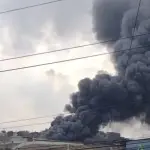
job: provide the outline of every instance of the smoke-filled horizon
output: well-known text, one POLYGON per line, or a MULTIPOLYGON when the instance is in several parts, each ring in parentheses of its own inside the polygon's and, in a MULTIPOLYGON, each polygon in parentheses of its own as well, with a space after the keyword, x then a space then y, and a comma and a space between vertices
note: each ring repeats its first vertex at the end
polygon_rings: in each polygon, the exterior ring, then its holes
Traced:
MULTIPOLYGON (((58 140, 83 141, 94 136, 98 131, 101 125, 106 125, 110 122, 120 122, 125 121, 134 117, 139 117, 144 114, 145 118, 145 122, 149 124, 150 122, 150 52, 150 48, 139 48, 132 50, 128 50, 124 51, 125 49, 129 49, 131 45, 131 39, 119 39, 122 37, 128 37, 133 35, 133 31, 135 32, 134 34, 142 34, 150 32, 150 12, 149 8, 150 4, 149 0, 143 0, 140 8, 139 15, 137 19, 136 26, 135 30, 134 30, 136 18, 137 11, 139 0, 95 0, 93 6, 93 26, 96 37, 99 41, 112 39, 116 39, 116 42, 108 44, 108 46, 115 51, 118 50, 122 50, 122 51, 112 54, 112 59, 118 74, 119 75, 113 76, 111 75, 102 71, 101 71, 92 79, 86 78, 82 80, 78 83, 78 88, 79 90, 71 95, 71 104, 66 105, 66 109, 71 115, 66 117, 62 116, 58 116, 51 124, 48 135, 48 138, 58 140)), ((132 42, 132 48, 150 45, 149 35, 145 35, 138 37, 134 38, 132 42)))

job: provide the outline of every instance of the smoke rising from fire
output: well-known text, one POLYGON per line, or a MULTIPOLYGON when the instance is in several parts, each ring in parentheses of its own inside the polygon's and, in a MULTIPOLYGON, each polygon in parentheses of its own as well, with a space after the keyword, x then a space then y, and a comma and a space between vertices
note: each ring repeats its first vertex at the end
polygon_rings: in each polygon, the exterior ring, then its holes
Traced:
MULTIPOLYGON (((71 100, 71 104, 66 105, 66 109, 71 115, 66 117, 62 116, 57 116, 52 123, 49 131, 48 136, 51 139, 77 141, 83 141, 95 135, 98 131, 100 125, 106 125, 110 122, 121 122, 132 118, 133 117, 140 117, 143 113, 145 117, 144 120, 146 123, 150 123, 150 47, 142 48, 135 48, 147 45, 146 46, 150 44, 150 35, 146 35, 140 36, 133 38, 132 47, 136 49, 126 50, 130 48, 131 38, 126 39, 122 39, 122 37, 128 37, 133 35, 135 24, 138 4, 139 0, 134 0, 134 2, 131 0, 95 0, 93 6, 93 19, 94 31, 98 40, 101 41, 105 40, 116 39, 114 43, 107 44, 113 48, 114 52, 120 50, 122 51, 112 54, 112 59, 118 74, 117 76, 112 76, 107 73, 101 71, 92 79, 86 78, 82 80, 78 83, 78 91, 72 94, 70 98, 71 100)), ((136 35, 148 33, 150 32, 150 13, 149 9, 150 3, 148 0, 143 0, 139 13, 134 34, 136 35)))

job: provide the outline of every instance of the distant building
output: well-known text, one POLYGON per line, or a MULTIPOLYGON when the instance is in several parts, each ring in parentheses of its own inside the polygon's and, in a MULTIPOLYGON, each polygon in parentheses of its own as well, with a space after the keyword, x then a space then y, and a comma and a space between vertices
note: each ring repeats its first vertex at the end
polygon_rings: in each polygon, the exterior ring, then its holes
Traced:
POLYGON ((0 150, 3 149, 1 150, 6 149, 11 149, 21 143, 24 143, 28 141, 28 139, 26 138, 22 138, 24 137, 13 135, 15 136, 7 137, 6 135, 6 139, 4 136, 3 141, 3 142, 0 143, 0 150))
POLYGON ((118 140, 122 138, 120 135, 120 133, 109 132, 107 133, 106 134, 107 139, 111 141, 116 140, 118 140))
POLYGON ((126 142, 126 150, 129 150, 133 149, 134 150, 134 149, 139 150, 150 150, 150 139, 140 139, 138 140, 131 140, 126 142))
POLYGON ((62 149, 60 150, 68 150, 75 149, 79 147, 84 147, 84 145, 79 143, 74 143, 64 142, 48 141, 34 141, 32 142, 28 142, 20 144, 12 149, 15 150, 25 150, 23 149, 32 150, 44 150, 49 149, 54 150, 52 149, 57 150, 58 148, 58 150, 62 149))
MULTIPOLYGON (((23 149, 32 150, 45 150, 49 149, 54 150, 72 150, 88 148, 88 150, 125 150, 126 146, 124 142, 124 144, 122 144, 122 140, 124 140, 120 135, 119 133, 109 132, 108 133, 100 132, 94 137, 89 139, 90 140, 86 143, 67 142, 49 141, 48 140, 43 137, 45 136, 40 137, 36 132, 33 132, 31 136, 18 136, 18 135, 14 133, 13 136, 8 137, 6 134, 0 134, 0 150, 4 150, 2 149, 9 150, 11 149, 16 150, 25 150, 23 149), (111 145, 115 143, 115 145, 113 146, 111 145)), ((129 146, 129 143, 128 144, 129 146)))
POLYGON ((8 141, 9 143, 13 143, 18 144, 23 143, 28 141, 28 139, 20 136, 14 136, 10 137, 8 141))

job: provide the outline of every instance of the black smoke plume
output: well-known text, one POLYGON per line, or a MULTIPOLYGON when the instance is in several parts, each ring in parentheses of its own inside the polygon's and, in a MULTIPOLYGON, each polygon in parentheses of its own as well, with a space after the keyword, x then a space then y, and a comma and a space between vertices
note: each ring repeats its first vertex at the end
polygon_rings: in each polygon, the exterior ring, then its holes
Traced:
POLYGON ((112 54, 112 59, 116 68, 118 75, 112 76, 107 73, 103 72, 99 72, 93 79, 86 78, 80 81, 78 85, 79 90, 71 95, 71 104, 67 105, 66 108, 70 113, 71 115, 66 117, 62 116, 58 116, 52 123, 49 131, 48 136, 51 139, 59 140, 82 141, 95 135, 98 131, 100 125, 105 125, 113 121, 118 122, 125 121, 133 117, 139 117, 144 114, 146 123, 150 124, 150 46, 150 35, 145 33, 150 33, 150 9, 149 11, 150 4, 150 0, 143 0, 140 8, 139 13, 136 24, 135 24, 137 11, 139 0, 95 0, 93 6, 93 17, 94 31, 98 40, 101 41, 106 40, 115 39, 115 42, 110 44, 106 43, 115 51, 121 50, 122 51, 112 54), (136 35, 145 34, 145 35, 132 38, 122 39, 133 35, 136 35), (132 47, 133 48, 129 50, 124 50, 129 48, 132 47), (131 41, 133 38, 132 45, 131 45, 131 41), (135 31, 134 29, 135 25, 136 25, 135 31))

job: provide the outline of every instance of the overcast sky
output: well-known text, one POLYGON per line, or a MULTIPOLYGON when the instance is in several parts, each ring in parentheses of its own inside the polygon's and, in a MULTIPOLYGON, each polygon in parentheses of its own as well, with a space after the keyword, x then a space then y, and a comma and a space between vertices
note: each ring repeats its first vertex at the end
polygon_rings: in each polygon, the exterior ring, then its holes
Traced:
MULTIPOLYGON (((0 88, 1 86, 0 95, 0 122, 28 118, 43 116, 49 116, 63 113, 64 105, 69 102, 69 97, 71 93, 77 90, 77 85, 79 80, 85 77, 93 77, 100 70, 105 70, 112 74, 116 74, 114 68, 109 56, 106 55, 99 57, 54 65, 11 72, 0 73, 0 88)), ((73 46, 96 42, 95 35, 93 34, 92 15, 92 0, 65 0, 65 1, 44 6, 10 13, 0 15, 0 59, 6 58, 39 52, 58 49, 73 46)), ((106 52, 107 49, 101 45, 94 46, 50 54, 10 61, 0 62, 0 70, 6 69, 31 65, 78 57, 99 53, 106 52)), ((46 0, 28 0, 24 1, 16 0, 0 0, 0 11, 4 11, 9 9, 35 4, 42 2, 46 2, 46 0)), ((39 123, 48 122, 52 120, 52 116, 51 118, 47 118, 25 122, 21 122, 9 124, 0 125, 0 128, 3 128, 13 126, 18 126, 26 124, 39 123)), ((49 127, 49 124, 21 128, 20 129, 41 130, 49 127)), ((13 130, 19 130, 18 128, 13 130)))
MULTIPOLYGON (((44 6, 10 13, 4 14, 0 16, 0 59, 6 58, 39 52, 58 49, 73 46, 96 42, 93 32, 92 19, 92 0, 65 0, 65 1, 44 6)), ((79 61, 41 67, 11 72, 1 73, 0 82, 1 89, 0 92, 0 112, 0 122, 19 119, 29 118, 48 115, 53 115, 63 113, 64 105, 69 102, 69 97, 71 93, 77 90, 77 85, 79 80, 85 77, 94 77, 98 70, 104 69, 113 73, 114 73, 113 65, 111 64, 109 56, 102 57, 79 61)), ((86 48, 82 48, 70 51, 55 53, 17 60, 0 62, 0 70, 31 65, 66 59, 99 53, 99 49, 107 50, 104 47, 99 45, 100 46, 93 46, 86 48)), ((24 1, 16 0, 2 0, 0 3, 0 11, 4 11, 10 9, 47 1, 39 0, 28 0, 24 1)), ((26 124, 47 122, 51 120, 50 118, 43 118, 45 119, 34 120, 26 122, 19 122, 17 123, 0 125, 0 129, 11 126, 17 126, 26 124)), ((33 126, 29 128, 30 130, 41 129, 49 126, 49 124, 41 126, 33 126)))

